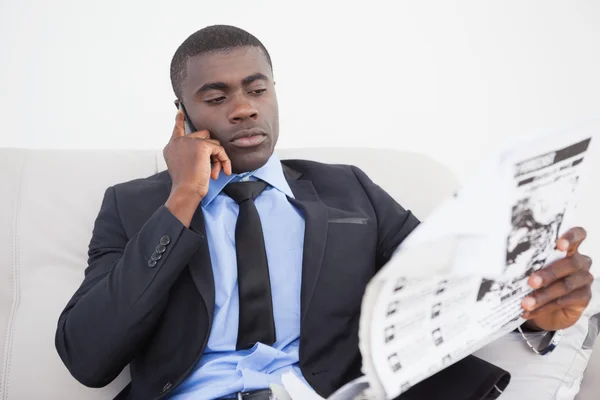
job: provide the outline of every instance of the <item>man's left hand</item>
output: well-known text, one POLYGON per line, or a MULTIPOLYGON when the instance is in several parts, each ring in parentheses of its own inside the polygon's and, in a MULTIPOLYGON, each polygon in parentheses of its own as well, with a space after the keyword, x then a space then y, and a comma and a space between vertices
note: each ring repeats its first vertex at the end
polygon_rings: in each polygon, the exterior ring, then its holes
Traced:
POLYGON ((529 285, 536 290, 523 300, 522 306, 525 311, 522 317, 529 320, 525 323, 533 328, 548 331, 554 331, 567 328, 576 323, 589 303, 592 295, 591 286, 594 279, 593 275, 589 272, 592 262, 591 258, 579 253, 578 248, 586 237, 586 230, 578 227, 570 230, 556 242, 556 248, 561 251, 566 251, 566 257, 547 266, 532 274, 529 279, 529 285))

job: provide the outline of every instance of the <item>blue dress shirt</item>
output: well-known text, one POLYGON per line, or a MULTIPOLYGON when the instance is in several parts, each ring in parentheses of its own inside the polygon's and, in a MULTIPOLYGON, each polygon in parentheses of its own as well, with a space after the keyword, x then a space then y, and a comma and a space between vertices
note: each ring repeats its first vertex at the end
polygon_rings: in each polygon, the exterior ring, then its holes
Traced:
POLYGON ((244 391, 268 388, 271 383, 281 383, 281 374, 292 371, 302 378, 299 366, 300 299, 302 264, 305 224, 302 214, 288 200, 293 194, 284 176, 280 161, 274 154, 263 167, 250 173, 227 176, 222 172, 217 180, 211 181, 208 192, 201 204, 203 211, 215 285, 215 300, 214 319, 206 349, 194 371, 173 393, 172 400, 195 400, 214 399, 244 391), (255 201, 262 225, 270 277, 277 342, 270 346, 259 343, 249 350, 236 351, 239 311, 235 241, 235 227, 239 210, 237 203, 221 191, 231 181, 257 179, 265 181, 270 185, 255 201))

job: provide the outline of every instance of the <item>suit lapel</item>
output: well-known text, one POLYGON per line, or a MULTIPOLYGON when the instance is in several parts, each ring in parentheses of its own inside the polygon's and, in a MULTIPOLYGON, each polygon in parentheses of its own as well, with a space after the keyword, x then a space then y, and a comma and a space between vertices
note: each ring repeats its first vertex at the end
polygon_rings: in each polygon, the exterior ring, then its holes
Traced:
POLYGON ((328 224, 328 214, 326 206, 320 200, 315 189, 310 180, 300 180, 300 174, 289 167, 284 165, 284 174, 296 199, 289 198, 289 201, 295 206, 302 210, 305 218, 305 228, 302 270, 301 305, 301 321, 303 321, 314 292, 318 279, 324 254, 326 243, 328 224))

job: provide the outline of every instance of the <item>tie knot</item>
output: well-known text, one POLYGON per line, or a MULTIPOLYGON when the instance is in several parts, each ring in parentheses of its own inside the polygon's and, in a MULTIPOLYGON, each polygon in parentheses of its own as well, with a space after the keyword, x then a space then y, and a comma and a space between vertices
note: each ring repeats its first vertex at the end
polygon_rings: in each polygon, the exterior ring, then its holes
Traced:
POLYGON ((265 181, 248 181, 246 182, 235 182, 227 184, 223 190, 226 194, 239 204, 249 199, 254 200, 261 194, 268 185, 265 181))

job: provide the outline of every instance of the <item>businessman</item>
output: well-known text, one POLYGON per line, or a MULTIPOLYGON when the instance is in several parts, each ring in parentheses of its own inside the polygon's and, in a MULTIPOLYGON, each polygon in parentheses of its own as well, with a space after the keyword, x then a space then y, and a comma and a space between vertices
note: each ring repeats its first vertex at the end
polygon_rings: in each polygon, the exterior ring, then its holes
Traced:
MULTIPOLYGON (((73 376, 89 387, 105 387, 130 363, 132 382, 117 398, 128 399, 269 399, 269 383, 278 383, 283 372, 294 372, 323 397, 361 374, 361 358, 358 346, 358 323, 362 296, 369 279, 389 260, 397 247, 420 222, 356 167, 324 164, 301 160, 279 161, 273 152, 279 136, 278 108, 270 55, 257 37, 232 26, 210 26, 190 35, 176 51, 171 64, 171 79, 178 108, 174 129, 163 151, 168 170, 150 177, 113 185, 107 189, 93 229, 85 278, 59 318, 55 341, 58 353, 73 376), (192 132, 185 133, 186 120, 192 132)), ((567 256, 533 275, 529 283, 537 290, 522 303, 530 329, 553 331, 569 327, 579 319, 590 298, 590 259, 578 253, 578 246, 585 238, 585 230, 576 227, 557 242, 557 247, 567 251, 567 256)), ((463 399, 490 398, 485 385, 498 369, 472 356, 446 369, 456 376, 426 387, 430 396, 449 391, 463 399)), ((339 94, 324 86, 309 89, 317 96, 328 96, 333 102, 339 94)))

